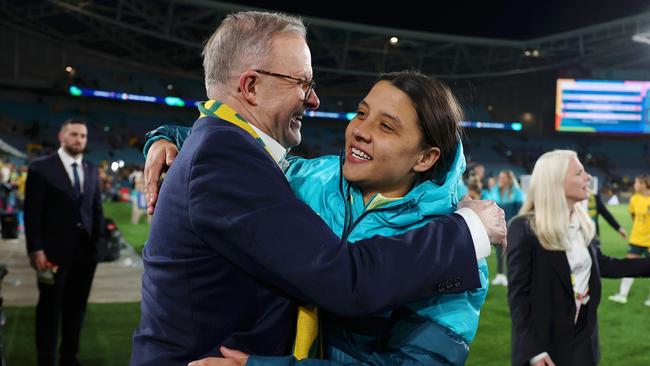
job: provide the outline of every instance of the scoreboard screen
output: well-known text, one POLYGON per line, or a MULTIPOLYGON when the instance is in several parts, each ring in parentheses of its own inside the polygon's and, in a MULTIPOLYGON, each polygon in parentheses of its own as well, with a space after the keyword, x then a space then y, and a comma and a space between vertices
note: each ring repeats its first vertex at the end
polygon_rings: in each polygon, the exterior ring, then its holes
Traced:
POLYGON ((645 134, 650 133, 650 98, 648 94, 650 87, 650 82, 644 81, 584 80, 570 79, 557 79, 555 126, 556 131, 569 132, 635 134, 645 134))

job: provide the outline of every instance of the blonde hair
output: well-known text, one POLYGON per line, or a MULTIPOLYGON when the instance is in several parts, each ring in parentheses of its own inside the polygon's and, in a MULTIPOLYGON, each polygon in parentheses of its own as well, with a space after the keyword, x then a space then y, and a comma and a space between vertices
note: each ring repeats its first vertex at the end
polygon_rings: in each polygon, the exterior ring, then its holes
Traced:
POLYGON ((478 177, 474 176, 469 178, 468 183, 467 181, 468 195, 473 199, 479 200, 481 199, 482 189, 482 183, 481 181, 478 177))
POLYGON ((230 14, 225 18, 206 43, 202 53, 205 78, 205 84, 208 97, 212 99, 216 98, 216 89, 227 87, 229 80, 235 72, 242 72, 244 68, 252 68, 259 63, 265 61, 272 50, 271 45, 274 36, 278 33, 294 33, 306 40, 306 29, 301 19, 284 14, 253 11, 247 11, 230 14))
MULTIPOLYGON (((570 218, 570 211, 565 196, 564 183, 570 159, 577 158, 576 152, 569 150, 557 150, 543 154, 536 162, 532 174, 526 200, 518 214, 523 215, 529 215, 530 224, 542 247, 547 250, 558 251, 566 250, 568 246, 566 239, 570 218)), ((585 240, 586 247, 595 236, 595 225, 582 204, 578 201, 573 208, 573 213, 578 218, 579 228, 585 240)))

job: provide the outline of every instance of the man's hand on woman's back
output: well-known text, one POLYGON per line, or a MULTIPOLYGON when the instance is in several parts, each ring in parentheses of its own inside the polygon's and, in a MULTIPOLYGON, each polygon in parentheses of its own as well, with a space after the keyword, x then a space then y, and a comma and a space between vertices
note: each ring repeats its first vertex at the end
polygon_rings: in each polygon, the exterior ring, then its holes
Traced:
POLYGON ((459 202, 458 208, 468 208, 474 211, 479 217, 487 232, 491 244, 498 245, 506 247, 507 243, 506 239, 507 233, 507 229, 504 212, 494 201, 488 200, 472 200, 468 198, 459 202))
POLYGON ((145 192, 147 203, 147 210, 148 214, 153 214, 158 196, 160 179, 163 172, 167 170, 172 164, 178 153, 178 148, 172 143, 166 140, 162 139, 152 144, 148 151, 144 169, 145 183, 145 192))

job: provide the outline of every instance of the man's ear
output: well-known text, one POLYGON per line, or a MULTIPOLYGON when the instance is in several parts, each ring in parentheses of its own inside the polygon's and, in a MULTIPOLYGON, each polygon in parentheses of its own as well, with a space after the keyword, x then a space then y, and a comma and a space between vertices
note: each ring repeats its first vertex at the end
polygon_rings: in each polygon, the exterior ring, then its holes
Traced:
POLYGON ((413 167, 413 170, 419 173, 427 171, 433 167, 440 157, 440 149, 437 147, 431 147, 423 150, 418 157, 418 158, 413 167))
POLYGON ((259 84, 259 80, 258 74, 254 71, 250 70, 245 72, 240 75, 239 82, 239 86, 238 91, 250 105, 254 106, 258 106, 257 97, 258 99, 257 91, 258 93, 257 87, 259 84))

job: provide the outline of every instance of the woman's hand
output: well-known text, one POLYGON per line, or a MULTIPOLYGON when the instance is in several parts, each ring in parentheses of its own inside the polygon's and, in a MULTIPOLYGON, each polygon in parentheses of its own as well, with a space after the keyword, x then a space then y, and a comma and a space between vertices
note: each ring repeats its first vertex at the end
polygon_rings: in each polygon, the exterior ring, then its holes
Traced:
POLYGON ((244 366, 249 358, 249 355, 237 350, 232 350, 225 347, 221 347, 220 350, 224 358, 216 357, 210 357, 195 361, 189 363, 188 366, 244 366))
POLYGON ((549 356, 545 356, 545 357, 533 364, 532 366, 555 366, 555 365, 549 356))

